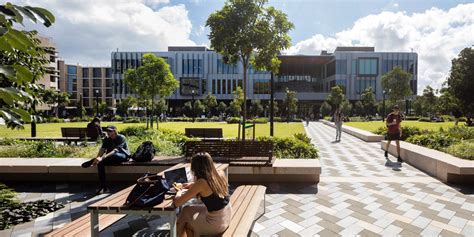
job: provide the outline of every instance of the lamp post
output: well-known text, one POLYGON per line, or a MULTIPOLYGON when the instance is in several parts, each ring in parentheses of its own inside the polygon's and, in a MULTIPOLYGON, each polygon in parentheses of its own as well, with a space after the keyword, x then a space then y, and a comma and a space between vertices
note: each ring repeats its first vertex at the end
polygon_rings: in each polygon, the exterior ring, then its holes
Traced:
POLYGON ((382 122, 386 121, 385 120, 385 100, 386 92, 387 91, 383 90, 383 109, 382 118, 382 122))
POLYGON ((98 99, 99 94, 99 90, 97 88, 95 91, 96 99, 95 97, 96 101, 96 117, 99 117, 99 97, 98 99))
POLYGON ((195 122, 195 116, 194 101, 195 91, 193 88, 191 92, 192 94, 192 110, 193 122, 195 122))

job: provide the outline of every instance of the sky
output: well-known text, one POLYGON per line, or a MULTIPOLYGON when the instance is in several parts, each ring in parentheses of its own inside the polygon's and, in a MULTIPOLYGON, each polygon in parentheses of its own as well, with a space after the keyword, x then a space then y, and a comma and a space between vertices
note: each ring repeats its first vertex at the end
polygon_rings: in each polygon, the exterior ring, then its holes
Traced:
MULTIPOLYGON (((289 33, 292 39, 292 46, 283 53, 288 54, 319 54, 321 50, 333 51, 338 46, 375 46, 376 51, 408 52, 413 51, 418 53, 418 95, 428 85, 439 89, 448 75, 452 60, 464 48, 474 46, 474 1, 460 0, 327 0, 270 0, 268 4, 285 12, 296 27, 289 33)), ((166 51, 168 46, 199 45, 209 46, 208 33, 205 23, 209 14, 222 8, 224 1, 220 0, 12 0, 16 4, 43 7, 51 11, 56 17, 56 23, 49 28, 27 24, 27 29, 36 28, 42 35, 51 37, 58 47, 59 56, 68 63, 101 66, 110 65, 110 53, 117 50, 122 51, 166 51)))

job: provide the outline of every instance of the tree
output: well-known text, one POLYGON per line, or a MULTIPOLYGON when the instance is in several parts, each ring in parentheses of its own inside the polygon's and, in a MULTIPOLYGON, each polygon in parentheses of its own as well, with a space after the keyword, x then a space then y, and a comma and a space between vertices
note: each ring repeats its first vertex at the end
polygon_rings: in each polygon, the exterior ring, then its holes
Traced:
POLYGON ((324 116, 326 116, 330 114, 332 110, 332 108, 330 104, 326 101, 321 105, 319 112, 320 110, 320 113, 324 116))
MULTIPOLYGON (((104 102, 100 102, 99 105, 98 110, 100 115, 101 113, 102 117, 106 112, 108 109, 108 107, 106 103, 104 102)), ((93 107, 93 111, 97 111, 97 103, 95 103, 93 107)))
POLYGON ((242 106, 244 103, 244 93, 241 87, 237 87, 235 91, 233 91, 233 101, 230 103, 229 110, 232 112, 233 116, 241 116, 242 106))
POLYGON ((217 109, 220 114, 226 113, 224 112, 227 110, 227 106, 224 102, 220 102, 217 109))
POLYGON ((397 101, 402 100, 407 96, 411 95, 412 93, 410 86, 410 79, 412 76, 410 73, 406 72, 400 67, 396 66, 394 69, 382 76, 382 89, 386 91, 388 96, 388 99, 393 102, 397 101))
POLYGON ((438 99, 436 95, 435 96, 435 91, 431 86, 427 86, 423 91, 423 95, 421 97, 421 102, 424 110, 430 115, 436 114, 438 105, 437 107, 438 99))
POLYGON ((205 112, 205 108, 204 104, 200 101, 202 100, 196 100, 194 101, 193 110, 193 114, 198 117, 202 117, 200 116, 205 112))
POLYGON ((184 105, 183 110, 184 110, 184 114, 189 117, 192 116, 193 112, 193 106, 191 101, 187 101, 184 105))
POLYGON ((443 114, 452 114, 455 118, 459 118, 460 117, 462 112, 459 106, 460 104, 459 100, 454 96, 448 88, 442 88, 440 91, 441 94, 438 99, 438 111, 443 114))
POLYGON ((35 115, 35 106, 39 103, 41 103, 39 93, 41 88, 35 83, 45 72, 52 72, 47 67, 49 60, 46 53, 52 51, 50 48, 42 47, 35 31, 20 31, 15 28, 19 25, 23 25, 23 20, 28 19, 36 23, 41 23, 47 27, 51 26, 55 20, 54 16, 47 10, 43 8, 26 6, 19 6, 8 3, 0 5, 0 111, 0 115, 5 121, 8 128, 23 128, 24 123, 34 122, 40 118, 35 115))
POLYGON ((273 110, 275 115, 278 115, 279 113, 279 105, 278 101, 274 100, 273 103, 273 110))
POLYGON ((351 113, 352 108, 352 104, 346 99, 340 104, 340 107, 342 112, 345 116, 349 116, 351 113))
POLYGON ((362 92, 361 97, 361 101, 363 108, 365 117, 366 116, 373 115, 375 111, 376 105, 375 93, 373 91, 372 87, 369 87, 362 92))
POLYGON ((129 115, 128 112, 129 108, 134 107, 132 106, 137 105, 137 100, 135 97, 129 96, 128 97, 121 99, 121 100, 117 105, 117 113, 123 116, 127 116, 129 115))
POLYGON ((130 88, 132 92, 139 95, 146 100, 151 100, 151 110, 152 108, 150 123, 153 129, 153 118, 155 106, 155 100, 158 98, 164 98, 170 95, 179 87, 179 83, 174 77, 166 60, 153 54, 148 53, 143 55, 142 62, 142 66, 135 69, 129 69, 125 74, 125 82, 130 88))
POLYGON ((328 96, 326 101, 330 104, 332 108, 339 108, 340 104, 344 101, 345 97, 345 96, 341 87, 339 86, 336 86, 332 87, 329 95, 328 96))
POLYGON ((287 122, 290 122, 292 116, 297 113, 298 105, 297 107, 298 100, 296 96, 296 92, 294 91, 292 91, 287 88, 285 89, 286 93, 284 102, 284 106, 287 118, 287 122))
POLYGON ((218 105, 217 101, 216 96, 215 96, 210 93, 208 93, 208 95, 204 98, 204 102, 206 114, 210 117, 212 116, 212 109, 218 105))
POLYGON ((354 105, 354 111, 358 116, 359 114, 359 116, 364 114, 364 107, 361 101, 357 101, 354 105))
POLYGON ((474 50, 471 46, 471 48, 465 48, 459 53, 458 57, 453 59, 449 77, 448 76, 447 83, 448 89, 454 97, 458 99, 460 103, 459 106, 463 112, 469 116, 473 116, 474 106, 474 50))
POLYGON ((154 112, 155 114, 153 115, 159 116, 163 113, 164 113, 168 110, 168 106, 165 99, 161 97, 155 105, 154 112))
POLYGON ((258 100, 254 100, 251 102, 251 106, 250 108, 252 116, 255 117, 259 116, 263 113, 263 109, 264 110, 260 100, 256 99, 258 100))
POLYGON ((281 51, 291 46, 291 39, 287 33, 295 26, 289 22, 285 13, 270 6, 266 6, 267 0, 230 0, 225 3, 223 8, 211 14, 208 18, 206 24, 210 29, 209 37, 212 47, 219 53, 223 55, 223 59, 225 63, 234 64, 240 61, 243 66, 243 90, 244 92, 242 137, 245 138, 245 128, 247 109, 247 70, 250 64, 257 70, 270 70, 276 73, 280 62, 277 57, 280 51, 281 51))
POLYGON ((50 89, 43 90, 40 94, 41 95, 41 99, 44 103, 51 104, 56 117, 58 117, 59 113, 59 108, 64 107, 68 104, 70 103, 70 95, 66 92, 60 92, 54 89, 50 88, 50 89))
POLYGON ((412 107, 416 115, 421 115, 421 116, 425 114, 425 111, 423 105, 423 97, 421 96, 416 96, 415 100, 412 103, 412 107))

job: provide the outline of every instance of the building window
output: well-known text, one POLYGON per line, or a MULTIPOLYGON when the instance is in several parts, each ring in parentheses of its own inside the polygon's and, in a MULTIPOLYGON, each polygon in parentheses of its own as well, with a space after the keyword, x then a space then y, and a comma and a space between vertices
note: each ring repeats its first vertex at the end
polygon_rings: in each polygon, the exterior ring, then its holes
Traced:
POLYGON ((232 88, 231 88, 233 80, 228 80, 227 83, 227 92, 228 94, 232 94, 232 88))
POLYGON ((237 87, 237 80, 232 80, 232 91, 236 91, 235 90, 237 87))
POLYGON ((216 80, 212 80, 212 94, 216 94, 216 80))
POLYGON ((221 94, 221 80, 217 80, 217 94, 221 94))
POLYGON ((112 90, 110 89, 106 89, 106 97, 112 97, 112 90))
POLYGON ((82 102, 84 107, 89 107, 89 99, 87 98, 83 98, 83 101, 82 102))
POLYGON ((93 77, 96 78, 101 78, 102 76, 102 72, 101 68, 93 68, 93 77))
POLYGON ((335 75, 336 71, 336 68, 335 61, 331 62, 327 65, 327 77, 329 77, 335 75))
POLYGON ((101 79, 93 79, 93 87, 101 87, 101 79))
POLYGON ((68 74, 77 74, 77 68, 78 67, 69 65, 68 64, 67 69, 68 74))
POLYGON ((336 60, 336 74, 347 74, 347 61, 345 60, 336 60))
POLYGON ((222 80, 222 94, 227 94, 226 90, 227 88, 226 83, 227 85, 227 80, 222 80))
POLYGON ((50 75, 50 82, 56 82, 56 75, 50 75))
POLYGON ((376 91, 377 87, 376 86, 376 78, 374 77, 357 77, 356 84, 356 93, 359 94, 360 94, 365 90, 370 87, 374 90, 372 91, 376 91))
POLYGON ((253 86, 254 94, 269 94, 270 92, 270 81, 265 79, 257 79, 253 80, 253 86))
POLYGON ((237 74, 238 72, 237 65, 235 64, 233 65, 229 64, 225 64, 223 60, 221 59, 217 59, 217 73, 220 74, 237 74))
POLYGON ((202 94, 206 94, 207 92, 207 81, 206 79, 202 79, 201 82, 201 90, 202 94))
POLYGON ((82 72, 84 78, 88 78, 89 76, 89 69, 88 68, 84 68, 83 67, 82 72))
POLYGON ((106 68, 106 78, 111 78, 112 77, 111 73, 112 74, 111 70, 112 72, 111 68, 106 68))
POLYGON ((180 94, 183 95, 188 95, 188 96, 193 94, 192 92, 194 89, 194 95, 199 95, 199 81, 200 79, 196 77, 184 77, 180 78, 180 94))
POLYGON ((358 75, 377 75, 378 73, 378 69, 377 71, 378 65, 378 59, 368 58, 370 59, 362 59, 362 58, 358 60, 358 75))
POLYGON ((82 93, 84 97, 89 97, 89 89, 83 89, 82 93))
POLYGON ((238 88, 239 86, 242 90, 243 88, 243 81, 244 80, 240 79, 238 81, 238 88))
POLYGON ((89 79, 85 78, 82 80, 83 87, 89 87, 89 79))

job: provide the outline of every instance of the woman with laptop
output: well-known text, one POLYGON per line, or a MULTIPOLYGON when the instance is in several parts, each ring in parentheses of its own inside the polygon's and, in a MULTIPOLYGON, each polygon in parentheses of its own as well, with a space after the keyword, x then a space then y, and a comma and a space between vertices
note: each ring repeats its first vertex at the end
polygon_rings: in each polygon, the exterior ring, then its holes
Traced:
POLYGON ((176 207, 181 206, 194 197, 199 197, 203 204, 195 204, 184 207, 178 218, 177 225, 178 236, 188 236, 217 235, 223 233, 228 227, 231 219, 232 211, 229 201, 228 183, 224 174, 217 171, 214 165, 213 160, 208 153, 199 153, 193 156, 191 163, 191 170, 195 178, 195 182, 187 183, 180 185, 173 185, 177 191, 174 203, 176 207), (183 189, 187 189, 187 191, 183 193, 183 189))

